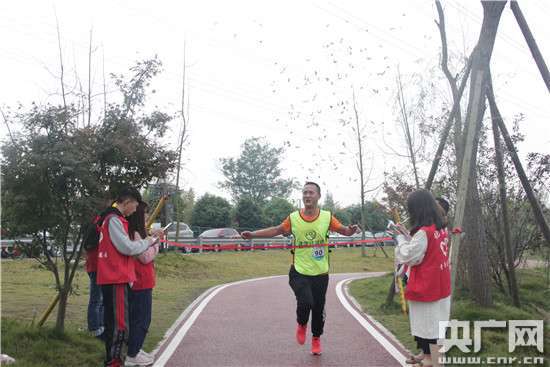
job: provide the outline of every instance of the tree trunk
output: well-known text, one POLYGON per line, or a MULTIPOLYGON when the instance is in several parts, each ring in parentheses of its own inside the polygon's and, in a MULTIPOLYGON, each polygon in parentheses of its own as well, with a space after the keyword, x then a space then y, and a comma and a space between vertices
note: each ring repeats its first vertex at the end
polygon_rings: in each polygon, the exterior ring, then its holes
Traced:
POLYGON ((466 210, 468 214, 465 219, 464 228, 466 228, 466 234, 464 239, 463 256, 466 261, 466 279, 468 283, 468 287, 474 300, 479 304, 484 306, 488 306, 492 304, 492 295, 488 252, 482 215, 480 204, 479 192, 477 186, 477 173, 474 172, 471 182, 472 187, 469 189, 466 204, 466 210))
POLYGON ((401 81, 399 67, 397 69, 398 97, 398 100, 402 117, 402 126, 405 137, 406 142, 410 161, 413 168, 413 172, 415 180, 415 186, 418 190, 420 187, 420 183, 418 174, 416 158, 416 154, 414 148, 414 141, 413 141, 408 120, 408 116, 403 93, 402 83, 401 81))
MULTIPOLYGON (((186 95, 185 91, 186 83, 186 44, 184 41, 183 71, 182 82, 181 112, 182 124, 180 130, 179 140, 178 145, 178 158, 176 178, 176 200, 174 200, 175 205, 176 221, 176 228, 175 241, 178 242, 179 240, 179 225, 180 223, 178 214, 179 210, 180 197, 179 186, 183 145, 186 140, 187 133, 188 113, 186 115, 186 108, 185 99, 186 95)), ((189 107, 189 103, 187 103, 187 108, 189 107)))
MULTIPOLYGON (((361 196, 360 194, 361 202, 361 227, 362 233, 361 237, 362 241, 366 240, 365 239, 365 231, 366 227, 365 214, 365 194, 364 166, 362 146, 362 142, 361 131, 359 123, 358 111, 357 111, 355 95, 354 91, 352 88, 353 101, 353 105, 355 116, 356 127, 356 131, 358 143, 358 160, 357 164, 360 176, 361 196)), ((361 244, 361 253, 362 257, 366 257, 366 247, 363 241, 361 244)))
MULTIPOLYGON (((468 262, 468 272, 469 288, 475 301, 481 305, 488 306, 492 304, 492 296, 488 265, 488 253, 483 238, 483 233, 481 225, 481 210, 479 206, 476 175, 476 160, 479 138, 485 107, 485 91, 489 77, 489 66, 500 18, 506 2, 496 1, 482 1, 484 16, 479 39, 472 60, 472 66, 469 99, 464 130, 464 154, 461 166, 454 225, 466 228, 466 236, 464 252, 460 250, 461 236, 455 236, 451 249, 451 264, 457 264, 459 255, 463 253, 468 262)), ((452 268, 452 276, 453 290, 455 282, 457 266, 452 268)))
POLYGON ((68 302, 69 291, 65 288, 61 288, 59 291, 60 296, 58 304, 57 315, 55 329, 58 332, 63 333, 64 331, 64 323, 66 315, 66 311, 68 302))
POLYGON ((514 306, 520 307, 519 295, 515 273, 514 260, 511 241, 510 225, 507 206, 507 199, 502 147, 497 120, 502 120, 495 101, 491 83, 489 82, 488 90, 487 94, 490 107, 492 122, 492 127, 494 140, 496 161, 498 175, 499 191, 502 216, 502 224, 504 235, 504 242, 506 262, 505 272, 507 276, 508 285, 514 306))

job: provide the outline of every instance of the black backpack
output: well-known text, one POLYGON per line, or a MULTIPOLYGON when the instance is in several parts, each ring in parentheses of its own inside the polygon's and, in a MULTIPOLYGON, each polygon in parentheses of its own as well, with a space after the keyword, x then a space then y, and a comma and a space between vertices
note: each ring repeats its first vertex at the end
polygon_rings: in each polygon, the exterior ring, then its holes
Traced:
POLYGON ((99 244, 101 225, 100 221, 102 222, 100 215, 96 215, 93 219, 87 226, 84 232, 84 236, 82 244, 85 250, 87 251, 95 249, 99 244))
POLYGON ((100 214, 95 216, 92 220, 87 226, 84 232, 84 236, 82 244, 85 250, 88 251, 95 249, 99 244, 101 228, 103 222, 107 215, 114 212, 118 214, 118 209, 110 207, 106 210, 100 214))

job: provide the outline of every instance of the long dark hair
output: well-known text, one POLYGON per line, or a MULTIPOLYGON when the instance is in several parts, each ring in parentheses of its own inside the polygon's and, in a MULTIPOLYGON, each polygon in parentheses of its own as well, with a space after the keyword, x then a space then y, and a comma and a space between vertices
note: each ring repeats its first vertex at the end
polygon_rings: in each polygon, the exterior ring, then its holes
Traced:
POLYGON ((437 204, 432 194, 428 190, 420 189, 409 194, 407 201, 407 207, 409 215, 409 220, 411 227, 411 235, 414 235, 421 227, 435 225, 436 229, 442 229, 444 226, 444 222, 440 212, 438 209, 437 204))
POLYGON ((134 240, 135 232, 138 232, 142 238, 146 238, 147 234, 145 224, 145 214, 148 209, 148 204, 144 202, 140 202, 137 207, 136 211, 131 215, 127 218, 129 226, 128 227, 129 236, 131 240, 134 240))

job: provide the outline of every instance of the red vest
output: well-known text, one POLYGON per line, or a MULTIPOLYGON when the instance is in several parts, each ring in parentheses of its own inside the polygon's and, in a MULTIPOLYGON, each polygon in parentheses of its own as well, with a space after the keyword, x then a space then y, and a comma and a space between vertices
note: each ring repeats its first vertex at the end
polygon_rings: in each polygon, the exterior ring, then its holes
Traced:
POLYGON ((97 263, 98 251, 98 247, 88 250, 86 250, 86 272, 90 273, 91 272, 97 272, 97 263))
POLYGON ((406 299, 413 301, 426 302, 433 302, 447 297, 451 294, 450 267, 449 263, 448 238, 446 229, 436 230, 435 225, 419 228, 426 232, 428 243, 427 249, 422 262, 418 265, 411 267, 410 274, 405 294, 406 299))
POLYGON ((132 290, 137 290, 150 289, 154 288, 156 283, 155 281, 155 277, 154 260, 147 264, 142 264, 139 260, 135 259, 135 263, 136 281, 133 283, 132 290))
POLYGON ((128 232, 128 222, 123 216, 115 214, 110 214, 104 220, 101 228, 100 241, 98 247, 97 270, 97 285, 110 284, 121 284, 134 282, 136 280, 135 269, 134 270, 135 260, 131 257, 120 253, 113 244, 110 237, 108 227, 109 222, 112 217, 118 218, 122 223, 127 234, 128 232))

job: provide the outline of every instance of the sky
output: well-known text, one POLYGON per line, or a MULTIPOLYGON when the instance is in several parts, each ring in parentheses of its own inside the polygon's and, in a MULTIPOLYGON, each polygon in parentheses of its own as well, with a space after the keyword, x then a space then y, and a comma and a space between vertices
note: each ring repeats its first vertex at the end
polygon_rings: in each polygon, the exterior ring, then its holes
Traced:
MULTIPOLYGON (((441 45, 436 24, 437 12, 431 1, 222 1, 30 1, 0 2, 0 55, 0 105, 4 111, 19 104, 28 107, 31 102, 59 104, 59 52, 56 28, 56 17, 59 23, 67 84, 74 85, 77 79, 86 87, 88 83, 88 45, 92 29, 92 94, 97 94, 92 103, 93 113, 99 113, 103 104, 103 73, 125 73, 135 61, 157 56, 163 62, 163 72, 154 79, 147 104, 175 114, 180 107, 184 47, 188 82, 190 134, 184 154, 182 188, 193 188, 199 196, 207 192, 229 197, 217 184, 223 179, 218 159, 238 155, 245 138, 263 136, 270 145, 285 147, 284 174, 301 182, 314 179, 343 206, 359 202, 359 186, 355 159, 357 146, 352 128, 354 115, 351 102, 355 94, 360 125, 365 138, 368 198, 380 198, 384 173, 394 168, 406 170, 410 163, 402 156, 405 146, 399 132, 396 98, 397 69, 401 75, 406 102, 413 110, 421 89, 427 93, 424 115, 414 115, 414 123, 428 116, 440 116, 451 100, 450 90, 439 67, 441 45)), ((526 138, 518 148, 522 157, 528 152, 550 153, 548 92, 508 5, 502 15, 491 64, 497 102, 509 127, 514 116, 522 113, 525 117, 520 127, 526 138)), ((442 1, 446 17, 452 72, 457 73, 478 38, 483 10, 479 1, 442 1)), ((546 1, 524 0, 520 4, 546 62, 550 59, 550 29, 545 25, 550 16, 550 3, 546 1)), ((163 143, 175 146, 179 127, 177 118, 163 143)), ((107 98, 116 98, 116 87, 107 80, 107 98)), ((421 176, 426 177, 428 164, 421 163, 421 176)), ((8 137, 3 123, 1 139, 8 137)), ((298 199, 301 195, 296 191, 291 198, 298 199)))

